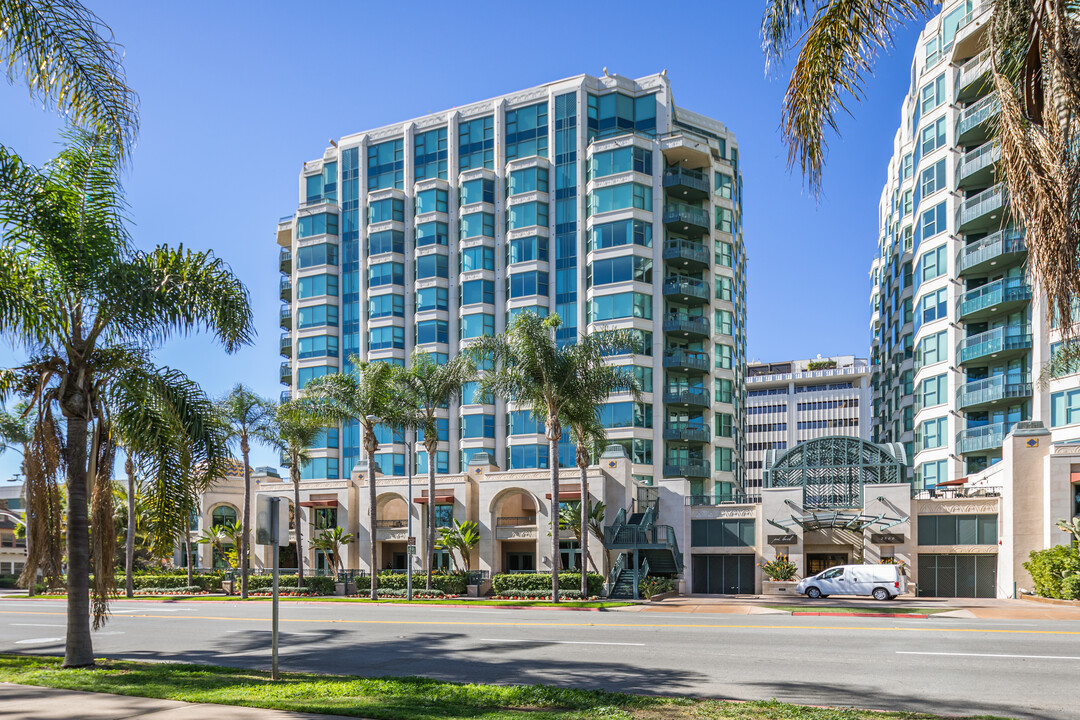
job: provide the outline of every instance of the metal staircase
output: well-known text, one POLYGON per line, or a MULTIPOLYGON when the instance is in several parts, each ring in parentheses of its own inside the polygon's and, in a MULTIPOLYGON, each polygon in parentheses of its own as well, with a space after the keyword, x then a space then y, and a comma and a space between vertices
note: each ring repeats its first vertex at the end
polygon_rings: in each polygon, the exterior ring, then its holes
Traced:
POLYGON ((630 509, 620 509, 611 525, 605 528, 605 546, 609 549, 621 551, 608 577, 608 596, 615 598, 639 598, 638 586, 650 574, 677 577, 683 572, 683 556, 679 549, 673 527, 666 525, 657 525, 658 499, 644 503, 632 505, 630 509))

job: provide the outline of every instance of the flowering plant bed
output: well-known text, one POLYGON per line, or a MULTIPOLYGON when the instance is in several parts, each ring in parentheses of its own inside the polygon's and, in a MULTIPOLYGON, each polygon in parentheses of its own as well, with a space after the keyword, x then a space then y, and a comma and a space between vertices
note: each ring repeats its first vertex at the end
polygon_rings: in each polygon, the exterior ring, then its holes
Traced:
MULTIPOLYGON (((453 593, 449 594, 437 589, 428 590, 424 589, 413 589, 413 599, 449 599, 458 598, 460 595, 453 593)), ((377 589, 377 598, 407 598, 407 589, 402 589, 390 588, 388 589, 377 589)), ((357 592, 353 597, 366 598, 370 597, 370 590, 357 592)))
MULTIPOLYGON (((290 597, 316 597, 322 595, 314 590, 303 590, 294 588, 286 589, 279 588, 279 596, 290 597)), ((249 592, 249 596, 258 597, 272 597, 272 590, 261 590, 249 592)))
MULTIPOLYGON (((517 591, 507 591, 494 596, 494 600, 552 600, 552 596, 551 591, 523 590, 517 591)), ((600 596, 591 595, 587 598, 583 598, 580 590, 570 590, 562 591, 561 589, 559 595, 560 599, 575 600, 585 599, 592 600, 598 600, 600 596)))
POLYGON ((209 591, 203 589, 199 586, 187 586, 189 587, 171 588, 156 588, 150 587, 137 589, 133 592, 137 596, 171 596, 208 595, 209 591))

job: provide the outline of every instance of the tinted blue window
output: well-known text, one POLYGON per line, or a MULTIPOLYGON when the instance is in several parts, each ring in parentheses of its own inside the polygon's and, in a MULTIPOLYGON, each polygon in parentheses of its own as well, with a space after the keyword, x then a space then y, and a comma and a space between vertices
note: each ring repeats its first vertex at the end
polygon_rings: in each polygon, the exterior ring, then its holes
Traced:
POLYGON ((589 179, 605 177, 610 175, 632 171, 652 175, 652 151, 635 146, 627 146, 595 154, 590 159, 588 167, 588 175, 589 179))
POLYGON ((494 334, 494 316, 490 314, 480 313, 476 314, 462 315, 460 325, 460 339, 466 339, 494 334))
POLYGON ((624 220, 615 222, 594 225, 590 232, 589 241, 589 251, 631 244, 635 244, 648 247, 652 245, 652 228, 651 224, 638 220, 624 220))
POLYGON ((465 415, 461 417, 461 434, 462 438, 494 438, 494 427, 495 419, 493 415, 483 414, 481 415, 465 415))
POLYGON ((422 247, 432 245, 437 245, 448 246, 448 227, 446 223, 440 222, 429 222, 417 225, 416 232, 416 243, 417 247, 422 247))
POLYGON ((297 372, 298 384, 298 389, 303 389, 312 379, 336 372, 334 368, 326 366, 318 366, 316 367, 309 367, 299 368, 297 372))
POLYGON ((536 202, 529 202, 507 207, 506 216, 507 229, 511 230, 533 226, 548 227, 548 203, 536 202))
POLYGON ((512 445, 507 448, 507 453, 509 469, 548 469, 548 445, 512 445))
POLYGON ((388 230, 370 234, 368 242, 368 255, 376 255, 386 253, 396 253, 403 254, 405 251, 405 241, 403 232, 395 230, 388 230))
MULTIPOLYGON (((439 441, 445 442, 449 442, 449 420, 446 418, 437 418, 435 421, 437 428, 437 436, 439 441)), ((418 428, 416 440, 418 443, 422 443, 425 439, 425 433, 423 428, 418 428)))
POLYGON ((404 264, 395 262, 386 262, 371 265, 369 268, 369 287, 373 287, 391 284, 400 285, 404 285, 404 264))
POLYGON ((368 191, 386 188, 404 188, 404 164, 403 139, 398 139, 374 145, 368 147, 368 191))
POLYGON ((428 132, 417 133, 414 137, 414 153, 415 175, 416 180, 431 178, 446 179, 448 154, 447 145, 447 128, 439 128, 428 132))
POLYGON ((515 298, 536 295, 547 296, 549 291, 548 284, 548 272, 532 271, 523 273, 512 274, 508 276, 509 298, 515 298))
POLYGON ((494 282, 489 280, 474 280, 465 282, 461 284, 461 305, 482 304, 480 303, 494 304, 494 282))
POLYGON ((652 282, 652 258, 628 255, 591 262, 589 278, 593 286, 598 286, 629 281, 652 282))
POLYGON ((416 323, 416 344, 441 343, 448 343, 448 323, 444 320, 429 320, 416 323))
POLYGON ((506 415, 506 431, 508 435, 537 434, 542 434, 546 431, 544 422, 536 419, 533 415, 531 411, 525 410, 509 411, 506 415))
POLYGON ((462 183, 460 191, 460 202, 461 206, 478 203, 485 203, 494 204, 495 200, 494 181, 490 179, 482 178, 477 178, 462 183))
POLYGON ((395 326, 389 327, 372 328, 369 332, 369 348, 373 350, 393 348, 404 348, 404 328, 395 326))
POLYGON ((368 315, 369 319, 391 316, 404 317, 404 296, 396 294, 384 294, 371 296, 370 295, 368 303, 368 315))
POLYGON ((448 267, 448 256, 440 254, 429 254, 416 259, 415 266, 415 275, 416 279, 422 279, 435 277, 448 278, 449 274, 448 267))
POLYGON ((338 235, 338 215, 335 213, 318 213, 318 214, 302 216, 298 219, 298 238, 302 239, 308 237, 323 234, 338 235))
MULTIPOLYGON (((435 466, 436 473, 449 473, 449 451, 436 451, 435 466)), ((416 462, 415 473, 422 475, 428 473, 428 459, 426 451, 418 451, 416 454, 416 462)))
POLYGON ((507 241, 507 264, 536 260, 548 261, 548 239, 543 237, 530 236, 507 241))
POLYGON ((507 195, 513 195, 536 191, 548 193, 549 183, 548 169, 539 167, 531 167, 510 172, 507 182, 507 195))
POLYGON ((416 291, 416 311, 437 310, 448 310, 448 289, 436 287, 421 289, 416 291))
POLYGON ((415 200, 415 211, 417 215, 432 212, 440 212, 444 213, 448 212, 448 193, 445 189, 431 188, 417 193, 415 200))
POLYGON ((463 170, 482 167, 493 168, 494 131, 493 116, 485 117, 459 123, 459 170, 463 170))
POLYGON ((298 340, 298 359, 305 359, 319 357, 338 357, 338 337, 334 335, 303 337, 298 340))
POLYGON ((394 221, 404 221, 404 201, 396 198, 386 198, 369 203, 369 223, 375 223, 393 220, 394 221))
POLYGON ((298 324, 298 328, 301 329, 324 326, 338 327, 338 307, 335 305, 317 305, 315 306, 302 307, 297 310, 298 324))
POLYGON ((336 244, 328 243, 322 243, 318 244, 301 247, 297 250, 297 264, 299 269, 303 269, 320 265, 338 265, 338 248, 336 244))
POLYGON ((405 456, 401 453, 375 453, 374 459, 383 474, 398 476, 403 476, 405 473, 405 456))
POLYGON ((506 129, 506 156, 508 160, 539 155, 547 158, 548 148, 547 103, 543 102, 535 105, 514 110, 508 110, 505 115, 506 129))
POLYGON ((487 237, 494 237, 494 215, 489 213, 473 213, 462 216, 460 224, 460 238, 463 239, 482 236, 487 237))
POLYGON ((460 260, 459 272, 467 272, 473 270, 494 270, 494 249, 486 246, 479 246, 470 248, 462 249, 459 256, 460 260))
POLYGON ((302 277, 298 279, 298 298, 302 299, 326 295, 337 296, 338 292, 338 275, 322 274, 312 276, 302 277))

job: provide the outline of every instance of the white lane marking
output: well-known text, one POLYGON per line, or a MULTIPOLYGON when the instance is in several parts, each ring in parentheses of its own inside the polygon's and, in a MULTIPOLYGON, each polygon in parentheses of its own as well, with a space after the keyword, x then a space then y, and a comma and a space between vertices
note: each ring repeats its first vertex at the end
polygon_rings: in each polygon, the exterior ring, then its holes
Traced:
POLYGON ((42 644, 62 642, 66 639, 62 637, 53 637, 49 638, 35 638, 16 641, 14 644, 42 644))
POLYGON ((180 611, 180 608, 142 608, 138 609, 111 609, 110 614, 129 613, 133 613, 162 612, 176 612, 180 611))
POLYGON ((32 627, 65 627, 65 625, 57 624, 50 624, 28 623, 10 623, 9 626, 32 627))
POLYGON ((1011 659, 1042 659, 1065 660, 1075 660, 1080 661, 1080 656, 1056 656, 1034 655, 1004 654, 976 653, 938 652, 896 651, 896 654, 917 655, 946 656, 969 657, 1004 658, 1011 659))
POLYGON ((122 631, 93 631, 93 635, 96 637, 104 636, 119 635, 126 634, 122 631))
POLYGON ((635 646, 645 646, 645 643, 598 642, 586 641, 545 640, 543 639, 504 639, 480 638, 480 642, 495 642, 518 643, 532 644, 533 643, 556 644, 591 645, 635 646))

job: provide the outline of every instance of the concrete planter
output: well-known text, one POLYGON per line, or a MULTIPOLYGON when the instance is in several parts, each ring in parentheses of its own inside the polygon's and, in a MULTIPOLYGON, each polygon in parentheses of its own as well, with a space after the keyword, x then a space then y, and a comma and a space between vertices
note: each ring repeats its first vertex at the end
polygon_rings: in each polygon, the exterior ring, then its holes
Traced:
POLYGON ((762 584, 762 591, 764 595, 787 595, 792 596, 797 595, 796 590, 797 581, 776 581, 764 580, 762 584))
POLYGON ((346 584, 343 582, 336 582, 335 585, 335 596, 344 596, 346 593, 346 584))

